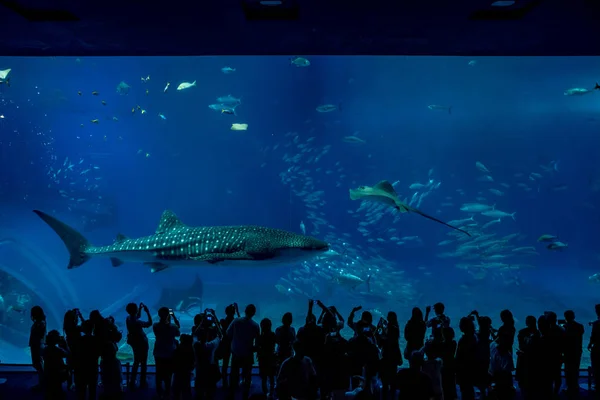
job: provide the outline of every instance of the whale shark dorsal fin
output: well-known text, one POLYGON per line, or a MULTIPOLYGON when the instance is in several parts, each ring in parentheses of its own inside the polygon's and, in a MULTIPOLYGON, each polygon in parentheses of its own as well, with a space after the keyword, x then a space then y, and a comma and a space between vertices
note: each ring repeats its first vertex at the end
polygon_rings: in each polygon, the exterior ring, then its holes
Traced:
POLYGON ((397 197, 397 194, 395 190, 390 182, 386 180, 382 180, 372 188, 377 190, 382 191, 391 196, 397 197))
POLYGON ((175 214, 175 213, 169 210, 165 210, 162 215, 157 229, 155 233, 158 234, 166 233, 167 231, 183 227, 185 226, 181 221, 175 214))
POLYGON ((121 233, 118 233, 116 239, 115 238, 115 243, 118 243, 123 242, 129 239, 130 238, 121 233))

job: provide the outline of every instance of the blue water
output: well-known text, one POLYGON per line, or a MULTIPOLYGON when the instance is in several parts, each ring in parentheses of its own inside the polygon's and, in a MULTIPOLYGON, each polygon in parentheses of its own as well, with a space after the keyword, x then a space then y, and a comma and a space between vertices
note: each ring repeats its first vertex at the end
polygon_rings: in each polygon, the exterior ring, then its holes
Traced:
MULTIPOLYGON (((337 305, 345 316, 357 303, 377 313, 398 312, 401 320, 407 319, 412 307, 444 301, 454 324, 475 307, 493 318, 497 326, 500 309, 511 308, 520 327, 526 316, 552 309, 560 314, 571 307, 583 322, 591 320, 599 286, 587 278, 600 271, 600 90, 581 96, 564 96, 563 91, 575 87, 591 89, 600 78, 600 58, 317 57, 309 57, 310 67, 292 67, 288 57, 247 57, 159 58, 0 58, 0 71, 10 67, 10 87, 0 83, 0 272, 0 329, 0 361, 27 363, 28 308, 40 301, 49 316, 49 329, 59 328, 66 308, 99 309, 122 320, 127 301, 144 302, 157 309, 158 305, 161 288, 184 289, 198 274, 204 283, 203 306, 215 306, 220 314, 230 302, 258 304, 260 318, 271 317, 277 324, 284 311, 292 310, 302 325, 309 297, 337 305), (154 233, 163 210, 170 209, 187 225, 260 225, 300 233, 302 221, 308 234, 329 241, 341 258, 273 268, 173 268, 153 275, 145 265, 128 263, 114 269, 106 259, 92 260, 78 269, 67 270, 68 254, 57 235, 30 210, 41 209, 81 231, 95 245, 111 244, 118 232, 133 238, 154 233), (349 200, 348 190, 387 179, 402 198, 412 199, 412 183, 441 183, 420 201, 419 209, 447 222, 472 215, 459 210, 463 203, 480 202, 514 214, 488 230, 498 238, 519 233, 510 246, 534 246, 537 254, 502 261, 513 268, 489 268, 477 277, 474 267, 456 268, 472 261, 439 257, 440 253, 455 250, 457 245, 437 246, 442 240, 462 240, 448 228, 413 214, 394 215, 390 210, 349 200), (352 288, 332 281, 325 273, 344 268, 364 280, 371 274, 370 288, 352 288), (207 107, 228 94, 241 99, 235 115, 222 114, 207 107), (568 247, 562 251, 550 251, 536 240, 541 234, 556 234, 568 247), (483 173, 474 166, 478 160, 488 168, 495 182, 480 182, 483 173), (316 106, 330 103, 340 109, 329 113, 317 113, 316 106), (197 80, 197 86, 177 92, 177 84, 197 80), (248 123, 247 131, 231 131, 231 123, 248 123), (368 290, 386 292, 384 300, 367 296, 368 290), (453 106, 451 112, 428 109, 429 105, 453 106), (116 92, 120 81, 131 86, 127 94, 116 92), (346 136, 358 136, 364 144, 345 143, 346 136), (368 236, 358 231, 361 222, 367 222, 368 236), (220 70, 227 66, 237 69, 229 75, 220 70), (489 188, 503 191, 502 197, 489 192, 489 188), (402 242, 390 238, 419 237, 402 242)), ((493 218, 474 216, 480 226, 493 218)), ((512 256, 510 247, 495 253, 512 256)))

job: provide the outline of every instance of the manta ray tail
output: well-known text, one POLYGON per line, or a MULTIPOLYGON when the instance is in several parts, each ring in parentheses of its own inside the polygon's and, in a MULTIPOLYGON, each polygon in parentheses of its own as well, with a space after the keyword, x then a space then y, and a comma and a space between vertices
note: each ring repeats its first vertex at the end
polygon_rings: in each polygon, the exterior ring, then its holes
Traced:
POLYGON ((424 217, 439 223, 463 233, 470 237, 471 237, 471 234, 466 231, 459 228, 451 225, 434 217, 427 214, 417 209, 411 207, 408 211, 416 213, 424 217))
POLYGON ((71 227, 55 218, 39 210, 34 210, 32 211, 51 227, 62 240, 70 254, 70 260, 67 268, 70 269, 80 266, 90 259, 90 256, 85 253, 85 250, 91 246, 90 244, 84 236, 71 227))

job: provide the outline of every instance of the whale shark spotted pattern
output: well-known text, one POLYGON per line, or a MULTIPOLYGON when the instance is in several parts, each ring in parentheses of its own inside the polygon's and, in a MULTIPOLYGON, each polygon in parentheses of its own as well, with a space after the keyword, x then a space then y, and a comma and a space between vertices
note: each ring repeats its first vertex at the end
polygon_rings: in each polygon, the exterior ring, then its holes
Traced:
POLYGON ((93 257, 109 257, 112 265, 116 267, 126 262, 141 262, 151 267, 153 273, 175 265, 200 265, 204 264, 235 265, 244 263, 257 266, 261 264, 288 265, 292 263, 306 261, 320 255, 337 255, 329 247, 327 243, 312 237, 297 234, 278 229, 256 226, 190 227, 182 223, 173 212, 168 210, 163 212, 156 232, 150 236, 132 239, 119 234, 113 244, 105 246, 93 246, 79 232, 55 218, 38 210, 33 211, 50 226, 60 237, 70 253, 69 269, 80 266, 93 257))

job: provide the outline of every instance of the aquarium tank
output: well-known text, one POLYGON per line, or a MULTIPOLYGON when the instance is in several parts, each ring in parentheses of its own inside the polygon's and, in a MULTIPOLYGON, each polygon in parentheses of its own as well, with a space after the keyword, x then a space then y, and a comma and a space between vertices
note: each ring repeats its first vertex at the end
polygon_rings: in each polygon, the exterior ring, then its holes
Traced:
MULTIPOLYGON (((257 319, 270 318, 277 327, 284 312, 292 311, 296 328, 304 324, 313 299, 337 307, 345 319, 357 305, 373 313, 375 322, 395 310, 403 326, 413 309, 443 302, 457 332, 459 319, 475 310, 490 317, 497 329, 501 310, 510 309, 520 330, 527 316, 572 309, 589 332, 600 287, 600 74, 600 58, 448 57, 335 57, 331 56, 215 57, 0 58, 0 362, 29 365, 30 307, 42 305, 50 328, 61 330, 65 311, 78 307, 86 318, 93 309, 114 318, 123 331, 128 302, 145 303, 154 317, 161 306, 172 308, 187 332, 195 315, 210 307, 222 318, 228 304, 257 305, 257 319)), ((129 360, 132 352, 123 338, 119 358, 129 360)))

